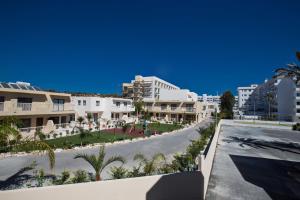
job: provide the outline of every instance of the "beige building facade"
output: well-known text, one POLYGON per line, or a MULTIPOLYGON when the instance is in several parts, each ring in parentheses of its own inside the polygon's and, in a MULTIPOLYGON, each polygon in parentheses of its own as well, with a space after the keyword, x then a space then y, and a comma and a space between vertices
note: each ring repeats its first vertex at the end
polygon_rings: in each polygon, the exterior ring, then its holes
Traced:
POLYGON ((150 114, 152 120, 162 121, 169 122, 176 122, 180 123, 185 122, 189 123, 194 122, 200 122, 204 117, 204 110, 203 103, 196 101, 183 101, 171 100, 167 101, 165 100, 162 100, 158 101, 145 101, 144 104, 144 110, 150 114))
POLYGON ((0 83, 0 121, 5 117, 10 116, 14 116, 20 119, 21 125, 20 130, 23 135, 32 135, 36 130, 40 130, 46 134, 51 132, 57 128, 63 126, 67 126, 74 118, 75 113, 72 106, 71 101, 71 94, 61 93, 55 92, 43 91, 36 87, 31 86, 29 83, 18 82, 16 83, 0 83))

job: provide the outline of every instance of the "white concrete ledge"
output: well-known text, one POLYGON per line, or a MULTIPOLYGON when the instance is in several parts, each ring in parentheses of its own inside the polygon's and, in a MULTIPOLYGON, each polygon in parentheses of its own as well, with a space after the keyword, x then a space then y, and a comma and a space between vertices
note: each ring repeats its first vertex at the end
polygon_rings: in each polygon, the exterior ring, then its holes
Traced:
POLYGON ((94 182, 75 184, 56 186, 51 186, 35 188, 21 189, 0 192, 0 199, 7 200, 17 200, 21 199, 40 200, 57 200, 61 199, 84 200, 100 199, 109 200, 168 200, 197 199, 202 199, 203 193, 201 189, 203 184, 203 175, 197 171, 195 172, 188 172, 160 175, 114 180, 94 182))

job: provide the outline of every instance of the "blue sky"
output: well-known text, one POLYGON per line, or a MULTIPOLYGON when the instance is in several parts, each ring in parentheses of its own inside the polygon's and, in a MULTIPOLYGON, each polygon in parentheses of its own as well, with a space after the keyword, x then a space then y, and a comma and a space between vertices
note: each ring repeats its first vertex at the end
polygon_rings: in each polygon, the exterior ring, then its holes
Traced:
POLYGON ((20 80, 30 82, 34 85, 49 89, 106 93, 121 92, 121 83, 129 81, 138 73, 145 76, 152 75, 160 77, 183 88, 187 88, 200 94, 205 93, 217 94, 229 89, 235 92, 236 87, 261 82, 266 78, 271 77, 275 68, 283 66, 287 63, 295 61, 295 51, 300 49, 300 1, 267 1, 254 0, 250 1, 229 0, 223 1, 157 1, 153 0, 121 1, 25 1, 1 0, 0 5, 0 81, 15 81, 20 80))

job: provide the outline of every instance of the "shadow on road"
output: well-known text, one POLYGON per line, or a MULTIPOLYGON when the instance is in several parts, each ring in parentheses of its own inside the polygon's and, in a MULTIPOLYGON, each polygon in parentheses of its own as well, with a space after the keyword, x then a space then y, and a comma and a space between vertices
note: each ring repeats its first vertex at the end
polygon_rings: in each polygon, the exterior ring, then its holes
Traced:
POLYGON ((300 162, 296 162, 270 159, 253 157, 233 155, 230 155, 230 157, 239 171, 242 176, 246 181, 264 189, 269 196, 273 199, 279 200, 280 199, 300 199, 300 162))
POLYGON ((263 149, 270 148, 297 154, 300 154, 300 145, 297 143, 290 142, 290 143, 276 141, 272 141, 260 140, 251 138, 247 138, 232 136, 230 136, 225 139, 223 139, 224 142, 231 143, 236 142, 234 143, 239 143, 239 146, 243 147, 245 146, 249 146, 253 148, 261 148, 263 149))
POLYGON ((24 183, 33 178, 31 175, 25 174, 23 174, 34 169, 34 166, 28 166, 21 169, 17 172, 11 176, 9 177, 5 180, 0 180, 0 190, 5 190, 17 188, 23 185, 24 183))

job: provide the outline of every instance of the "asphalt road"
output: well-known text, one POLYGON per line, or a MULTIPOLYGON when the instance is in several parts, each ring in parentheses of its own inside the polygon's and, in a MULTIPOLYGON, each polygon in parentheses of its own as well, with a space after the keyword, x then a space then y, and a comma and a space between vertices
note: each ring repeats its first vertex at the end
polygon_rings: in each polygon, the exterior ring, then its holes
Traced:
MULTIPOLYGON (((106 147, 106 158, 115 155, 122 155, 128 162, 123 166, 130 168, 136 164, 133 160, 134 155, 137 153, 141 153, 149 157, 156 153, 162 153, 169 159, 176 153, 184 152, 192 139, 199 137, 199 133, 197 131, 199 127, 203 127, 209 125, 209 120, 202 122, 194 127, 189 128, 185 130, 181 130, 175 133, 160 136, 141 141, 121 144, 114 144, 106 147)), ((98 152, 99 148, 95 147, 96 148, 65 151, 59 152, 56 153, 56 162, 54 170, 50 170, 47 156, 42 156, 34 155, 19 157, 11 157, 0 160, 0 183, 6 180, 17 172, 23 167, 27 166, 35 160, 38 164, 37 169, 43 168, 48 173, 54 173, 58 174, 65 170, 69 170, 74 171, 79 169, 83 169, 92 172, 93 170, 88 163, 80 159, 73 159, 75 154, 80 153, 87 153, 89 154, 98 152)), ((109 165, 102 174, 102 178, 109 178, 108 170, 111 169, 109 165)), ((119 163, 114 164, 119 166, 119 163)))
POLYGON ((253 199, 257 200, 262 199, 300 199, 300 132, 282 129, 274 127, 270 128, 246 127, 231 124, 230 126, 223 126, 221 132, 215 157, 212 172, 209 183, 206 199, 222 200, 227 199, 253 199))

